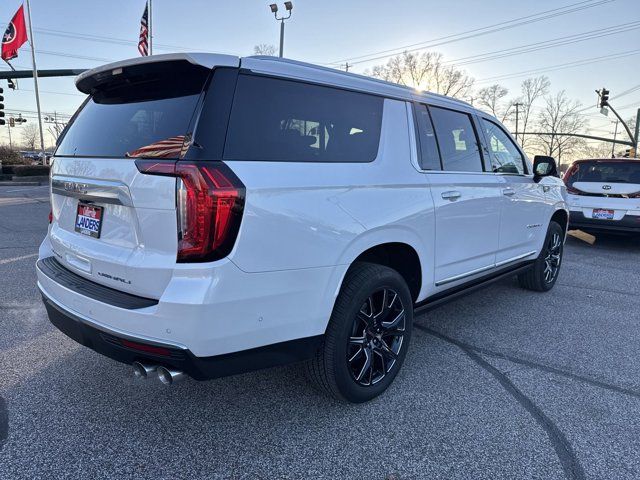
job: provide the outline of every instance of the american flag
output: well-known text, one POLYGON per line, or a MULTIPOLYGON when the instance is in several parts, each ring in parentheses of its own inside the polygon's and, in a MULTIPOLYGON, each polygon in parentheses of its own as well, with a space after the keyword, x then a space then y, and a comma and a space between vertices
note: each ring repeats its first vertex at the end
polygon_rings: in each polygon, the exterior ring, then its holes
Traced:
POLYGON ((149 37, 148 24, 148 3, 147 3, 143 14, 141 20, 140 32, 138 46, 138 50, 141 56, 148 56, 149 54, 148 35, 149 37))
POLYGON ((191 136, 179 135, 144 146, 126 154, 127 157, 138 158, 183 158, 190 145, 191 136))

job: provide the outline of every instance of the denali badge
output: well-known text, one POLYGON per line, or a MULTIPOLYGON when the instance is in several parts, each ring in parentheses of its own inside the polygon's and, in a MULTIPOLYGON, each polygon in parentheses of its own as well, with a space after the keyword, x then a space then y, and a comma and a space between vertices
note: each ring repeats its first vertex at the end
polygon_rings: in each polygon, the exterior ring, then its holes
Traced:
POLYGON ((612 187, 609 185, 603 185, 602 188, 604 190, 610 190, 612 187))
POLYGON ((83 183, 79 183, 70 181, 65 181, 64 184, 64 190, 70 192, 85 194, 87 193, 87 189, 88 185, 83 183))

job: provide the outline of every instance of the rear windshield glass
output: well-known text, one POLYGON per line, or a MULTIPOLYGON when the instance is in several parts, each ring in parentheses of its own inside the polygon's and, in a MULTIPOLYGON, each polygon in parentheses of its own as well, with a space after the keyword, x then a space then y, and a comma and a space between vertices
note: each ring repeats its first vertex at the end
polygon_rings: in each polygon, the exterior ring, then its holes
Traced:
POLYGON ((184 80, 160 78, 145 79, 137 82, 126 82, 95 91, 78 113, 62 139, 56 151, 56 156, 138 157, 178 158, 201 92, 207 76, 199 72, 184 80))
POLYGON ((379 143, 383 104, 382 98, 366 94, 284 80, 255 76, 241 75, 238 79, 223 158, 230 160, 247 160, 309 162, 370 162, 376 158, 379 143))
POLYGON ((569 186, 576 182, 595 182, 640 184, 640 161, 600 161, 594 162, 578 162, 575 167, 571 169, 569 177, 565 180, 569 186))

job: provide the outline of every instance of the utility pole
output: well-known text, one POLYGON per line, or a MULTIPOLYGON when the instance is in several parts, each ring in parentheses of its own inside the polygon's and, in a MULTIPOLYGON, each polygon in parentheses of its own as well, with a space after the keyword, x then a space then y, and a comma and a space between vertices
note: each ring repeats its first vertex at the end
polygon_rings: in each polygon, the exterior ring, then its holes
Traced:
POLYGON ((284 4, 285 8, 288 12, 288 16, 284 17, 278 17, 277 12, 278 12, 278 8, 277 4, 270 4, 271 11, 274 15, 275 19, 280 22, 280 32, 279 55, 280 59, 283 57, 285 25, 284 21, 290 18, 292 13, 293 6, 291 1, 285 1, 284 4))
POLYGON ((516 110, 515 129, 515 133, 516 141, 518 141, 519 120, 519 107, 522 106, 522 103, 516 102, 514 105, 516 110))
POLYGON ((345 64, 345 72, 348 72, 351 65, 347 62, 345 64))
POLYGON ((634 145, 635 153, 634 157, 637 157, 638 155, 639 140, 640 140, 639 136, 640 134, 640 107, 637 111, 636 121, 635 126, 635 134, 634 145))
POLYGON ((612 145, 611 158, 615 158, 615 142, 617 137, 617 133, 619 120, 616 120, 615 123, 614 136, 612 145))
POLYGON ((33 70, 33 74, 35 93, 39 126, 42 160, 44 166, 47 163, 45 149, 43 129, 42 118, 40 104, 37 69, 36 64, 34 39, 32 29, 32 19, 30 7, 30 1, 26 0, 28 17, 29 38, 31 47, 33 70))

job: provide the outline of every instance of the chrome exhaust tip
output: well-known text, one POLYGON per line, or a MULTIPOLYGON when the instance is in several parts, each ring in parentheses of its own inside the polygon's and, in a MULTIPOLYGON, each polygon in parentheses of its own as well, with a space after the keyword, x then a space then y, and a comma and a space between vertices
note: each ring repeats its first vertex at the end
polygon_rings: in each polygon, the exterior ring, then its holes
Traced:
POLYGON ((137 361, 132 363, 133 369, 133 373, 136 378, 145 379, 147 378, 156 371, 158 367, 156 365, 152 365, 144 364, 137 361))
POLYGON ((186 375, 181 371, 161 366, 157 368, 158 377, 161 382, 166 385, 170 385, 178 381, 183 379, 186 375))

